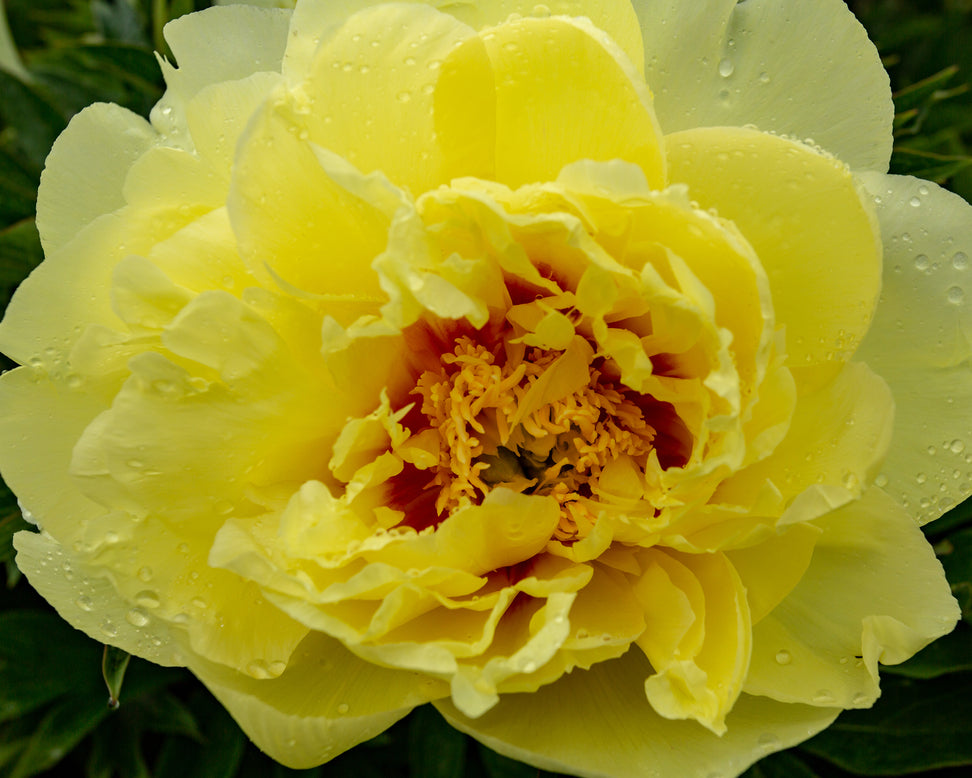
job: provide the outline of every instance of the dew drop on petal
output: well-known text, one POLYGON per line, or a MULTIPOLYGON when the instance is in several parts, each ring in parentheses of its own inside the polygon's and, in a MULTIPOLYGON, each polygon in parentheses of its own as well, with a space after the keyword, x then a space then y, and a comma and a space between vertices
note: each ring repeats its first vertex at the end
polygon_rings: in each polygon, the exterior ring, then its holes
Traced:
POLYGON ((776 662, 781 665, 786 665, 790 664, 792 660, 792 656, 790 652, 784 649, 777 652, 775 656, 776 662))
POLYGON ((76 604, 80 609, 84 611, 89 612, 93 609, 93 603, 91 599, 87 595, 82 595, 76 600, 76 604))
POLYGON ((149 616, 142 610, 138 608, 132 608, 126 615, 126 620, 135 627, 145 627, 150 621, 149 616))
POLYGON ((337 712, 341 715, 346 715, 349 710, 349 705, 346 703, 340 703, 337 708, 337 712))
POLYGON ((962 304, 964 300, 964 290, 957 286, 952 286, 947 290, 946 297, 949 303, 956 305, 962 304))
POLYGON ((954 254, 952 258, 952 264, 955 269, 960 270, 965 270, 968 266, 968 257, 964 252, 960 251, 954 254))
POLYGON ((734 65, 730 59, 724 59, 719 63, 718 70, 720 76, 727 78, 733 74, 734 70, 734 65))

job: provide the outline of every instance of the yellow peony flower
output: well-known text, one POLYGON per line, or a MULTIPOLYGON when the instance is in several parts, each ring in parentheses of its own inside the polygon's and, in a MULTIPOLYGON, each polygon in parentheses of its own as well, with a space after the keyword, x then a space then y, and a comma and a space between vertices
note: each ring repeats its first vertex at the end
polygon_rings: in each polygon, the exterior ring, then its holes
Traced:
POLYGON ((887 175, 893 113, 886 75, 862 28, 839 0, 583 0, 392 3, 300 0, 293 10, 225 5, 178 19, 165 32, 179 67, 162 62, 168 89, 148 122, 115 105, 95 104, 76 116, 50 153, 39 194, 38 223, 47 259, 19 288, 0 330, 0 347, 21 365, 0 380, 0 469, 40 532, 17 535, 18 565, 63 617, 92 637, 161 664, 189 666, 269 755, 294 768, 315 765, 372 736, 428 700, 455 726, 498 751, 543 768, 588 776, 725 776, 825 728, 842 709, 869 707, 878 695, 878 663, 897 664, 954 626, 959 613, 935 556, 918 527, 970 494, 970 310, 963 300, 972 235, 969 205, 931 183, 887 175))

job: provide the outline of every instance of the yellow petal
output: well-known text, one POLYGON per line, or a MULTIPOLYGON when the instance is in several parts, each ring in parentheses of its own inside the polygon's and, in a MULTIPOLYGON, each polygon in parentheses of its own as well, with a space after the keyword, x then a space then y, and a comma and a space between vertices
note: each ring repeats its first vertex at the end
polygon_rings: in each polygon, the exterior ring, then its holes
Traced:
POLYGON ((972 207, 961 198, 929 182, 907 177, 871 175, 861 179, 876 201, 885 247, 884 280, 876 317, 857 355, 889 384, 896 403, 895 424, 888 454, 878 482, 922 523, 936 518, 972 493, 972 380, 972 207))
POLYGON ((111 580, 76 559, 48 533, 25 532, 15 534, 14 543, 17 552, 16 563, 32 585, 58 612, 70 624, 98 642, 116 646, 129 653, 166 666, 184 664, 183 636, 181 630, 150 616, 151 611, 121 597, 112 585, 111 580))
POLYGON ((260 680, 199 660, 191 660, 190 667, 229 711, 251 739, 275 760, 296 769, 313 767, 378 734, 405 715, 415 706, 449 693, 444 683, 414 673, 385 669, 358 659, 333 639, 319 633, 312 633, 297 649, 283 674, 276 678, 260 680))
POLYGON ((952 630, 960 614, 939 563, 926 539, 906 512, 879 489, 870 489, 859 499, 814 522, 822 530, 808 570, 794 590, 754 628, 753 657, 745 691, 783 701, 844 708, 869 706, 878 695, 878 663, 898 664, 938 637, 952 630))
POLYGON ((68 126, 57 139, 46 161, 38 192, 37 225, 45 252, 49 255, 73 238, 82 228, 97 217, 123 207, 122 187, 131 165, 157 142, 157 135, 146 121, 132 112, 113 104, 97 103, 86 108, 74 116, 68 126))
POLYGON ((750 617, 746 594, 738 575, 723 554, 679 554, 675 552, 650 552, 645 555, 646 571, 636 585, 636 595, 645 610, 646 630, 636 642, 648 658, 656 672, 644 681, 647 699, 658 713, 669 719, 695 719, 718 735, 725 732, 725 717, 738 698, 749 662, 750 644, 750 617))
POLYGON ((665 168, 660 131, 652 109, 651 97, 634 66, 612 40, 584 19, 525 18, 490 29, 482 35, 495 76, 496 94, 496 180, 513 187, 532 182, 554 180, 562 167, 580 159, 607 160, 618 158, 640 165, 652 187, 661 188, 665 182, 665 168))
POLYGON ((268 103, 252 120, 239 148, 227 205, 242 256, 255 273, 266 269, 307 293, 349 298, 365 306, 383 298, 370 262, 385 248, 391 218, 400 202, 397 192, 378 174, 365 177, 339 158, 301 139, 291 105, 284 100, 268 103))
POLYGON ((619 659, 600 663, 587 671, 576 671, 532 693, 504 696, 495 708, 475 720, 463 716, 447 699, 434 704, 450 723, 500 753, 545 770, 595 778, 641 778, 653 774, 698 778, 714 775, 738 775, 753 762, 771 752, 794 745, 830 725, 838 711, 788 704, 742 695, 727 719, 727 733, 720 738, 692 721, 669 721, 659 716, 648 703, 642 691, 642 679, 652 672, 647 660, 635 649, 619 659))
POLYGON ((770 456, 730 477, 721 484, 715 495, 716 501, 741 505, 749 505, 767 479, 787 498, 791 498, 814 484, 823 483, 842 486, 848 492, 846 500, 856 497, 876 476, 888 448, 894 416, 894 401, 886 384, 864 364, 855 362, 845 365, 836 378, 821 388, 798 398, 786 436, 770 456))
POLYGON ((709 128, 680 132, 666 137, 672 180, 689 184, 691 195, 704 207, 714 207, 720 215, 733 221, 756 251, 768 275, 778 322, 786 327, 787 364, 799 381, 806 367, 816 367, 815 375, 806 379, 820 383, 839 369, 839 363, 849 358, 867 330, 878 295, 881 278, 881 247, 871 203, 862 200, 850 171, 838 161, 799 143, 750 129, 734 128, 709 128))
POLYGON ((751 123, 762 130, 812 139, 855 169, 887 170, 891 150, 893 109, 887 74, 864 29, 841 0, 806 3, 771 0, 719 0, 702 4, 671 0, 645 0, 634 4, 640 18, 645 45, 646 77, 656 96, 658 115, 667 132, 710 126, 743 126, 751 123))
MULTIPOLYGON (((410 2, 421 2, 453 16, 461 22, 477 30, 502 23, 514 14, 522 16, 547 16, 551 15, 582 16, 590 18, 595 26, 605 31, 618 43, 641 73, 643 65, 643 47, 637 18, 629 0, 552 0, 546 4, 538 4, 531 0, 479 0, 467 3, 457 3, 452 0, 406 0, 410 2)), ((286 52, 285 67, 288 75, 301 77, 305 74, 316 47, 315 39, 321 32, 339 24, 358 11, 379 4, 383 0, 330 0, 325 3, 301 3, 295 10, 292 27, 294 34, 286 52)))

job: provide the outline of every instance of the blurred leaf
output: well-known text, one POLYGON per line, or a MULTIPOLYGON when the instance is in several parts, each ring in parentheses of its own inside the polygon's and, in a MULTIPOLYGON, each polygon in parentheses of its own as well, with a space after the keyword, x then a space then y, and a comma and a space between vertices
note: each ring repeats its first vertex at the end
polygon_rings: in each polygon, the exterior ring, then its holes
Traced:
POLYGON ((802 749, 828 760, 847 770, 864 775, 893 775, 951 766, 972 765, 972 674, 963 673, 921 682, 887 676, 882 683, 882 695, 872 710, 846 710, 830 728, 803 744, 802 749))
POLYGON ((438 712, 430 705, 425 705, 413 711, 409 716, 408 747, 410 774, 413 778, 461 778, 464 772, 465 754, 467 743, 466 736, 447 724, 438 712))
POLYGON ((781 752, 767 757, 758 762, 743 774, 740 778, 825 778, 822 774, 815 770, 803 760, 791 752, 781 752))
POLYGON ((12 509, 0 515, 0 563, 13 566, 16 552, 12 544, 13 535, 20 530, 30 529, 30 525, 23 519, 19 510, 12 509))
POLYGON ((905 663, 894 666, 882 666, 882 673, 886 673, 920 679, 934 678, 951 673, 972 670, 972 627, 961 621, 952 633, 935 641, 905 663))
POLYGON ((91 10, 96 30, 108 40, 112 40, 144 46, 149 46, 149 40, 146 34, 146 21, 138 4, 124 0, 115 0, 111 2, 104 0, 91 0, 91 10))
POLYGON ((928 77, 894 93, 893 98, 896 115, 908 111, 919 108, 936 99, 936 93, 943 91, 948 83, 955 77, 959 70, 958 65, 952 65, 928 77))
POLYGON ((891 172, 902 175, 911 175, 938 183, 942 183, 966 168, 972 165, 972 157, 966 156, 950 156, 906 148, 898 147, 893 150, 890 167, 891 172))
POLYGON ((205 740, 195 716, 191 709, 173 694, 169 693, 154 695, 145 695, 138 702, 140 709, 141 727, 147 731, 185 736, 202 743, 205 740))
POLYGON ((934 540, 965 526, 972 526, 972 498, 968 498, 940 518, 923 526, 922 529, 926 536, 934 540))
POLYGON ((105 704, 103 695, 87 692, 64 697, 49 710, 29 739, 27 744, 13 768, 9 778, 27 778, 55 765, 104 719, 110 711, 105 704))
POLYGON ((67 117, 59 111, 45 94, 35 84, 28 84, 0 69, 0 94, 4 95, 0 103, 0 117, 13 133, 14 143, 25 154, 25 162, 31 170, 40 170, 54 140, 67 124, 67 117))
POLYGON ((232 778, 236 773, 242 757, 246 740, 242 732, 222 706, 205 690, 197 689, 190 699, 189 706, 202 726, 202 743, 183 737, 175 736, 165 740, 153 773, 154 778, 232 778))
POLYGON ((86 768, 86 778, 110 778, 115 775, 121 778, 152 778, 142 752, 140 733, 132 717, 112 714, 110 718, 93 733, 91 749, 89 753, 86 768))
POLYGON ((26 80, 29 76, 21 61, 8 25, 4 2, 0 1, 0 67, 19 78, 26 80))
POLYGON ((17 155, 0 145, 0 226, 31 216, 34 212, 37 193, 37 176, 25 168, 17 155))
POLYGON ((37 708, 64 694, 80 689, 98 698, 99 705, 104 708, 104 699, 97 676, 99 645, 68 625, 55 614, 41 611, 8 611, 0 613, 0 721, 12 719, 37 708), (90 670, 82 675, 85 667, 90 670))
POLYGON ((14 290, 33 268, 37 266, 44 257, 34 220, 31 218, 20 221, 0 230, 0 309, 5 308, 14 290))
POLYGON ((108 704, 110 708, 117 708, 120 703, 121 688, 131 655, 119 648, 105 644, 102 659, 102 675, 109 693, 108 704))
POLYGON ((480 755, 487 774, 491 778, 538 778, 538 769, 499 754, 484 746, 479 745, 480 755))
POLYGON ((935 547, 954 595, 958 601, 962 611, 962 618, 967 622, 972 622, 972 526, 952 533, 946 538, 938 542, 935 547))

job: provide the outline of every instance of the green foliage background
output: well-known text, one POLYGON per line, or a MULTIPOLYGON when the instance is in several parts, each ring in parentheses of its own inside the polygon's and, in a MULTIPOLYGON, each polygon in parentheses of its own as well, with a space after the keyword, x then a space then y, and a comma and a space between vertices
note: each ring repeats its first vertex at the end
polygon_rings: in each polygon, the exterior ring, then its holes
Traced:
MULTIPOLYGON (((419 709, 385 733, 321 767, 299 772, 276 765, 251 745, 222 708, 189 673, 133 659, 106 650, 63 622, 20 576, 14 564, 11 536, 26 527, 14 498, 0 482, 0 596, 0 778, 58 774, 94 778, 260 778, 352 776, 363 778, 551 778, 548 774, 501 757, 448 727, 429 705, 419 709), (110 709, 105 678, 123 704, 110 709)), ((0 24, 0 307, 5 307, 15 286, 43 258, 33 219, 38 179, 49 147, 74 113, 93 101, 112 101, 145 115, 163 91, 153 49, 166 52, 160 30, 168 19, 208 5, 204 0, 0 0, 8 25, 0 24)), ((963 620, 955 631, 904 665, 884 670, 881 698, 872 710, 845 712, 833 727, 798 748, 765 758, 746 774, 747 778, 845 778, 856 775, 918 775, 933 778, 958 778, 972 773, 972 502, 968 501, 926 528, 962 608, 963 620)), ((935 181, 972 200, 972 0, 851 0, 850 4, 879 47, 892 79, 897 113, 892 172, 913 174, 935 181)))

